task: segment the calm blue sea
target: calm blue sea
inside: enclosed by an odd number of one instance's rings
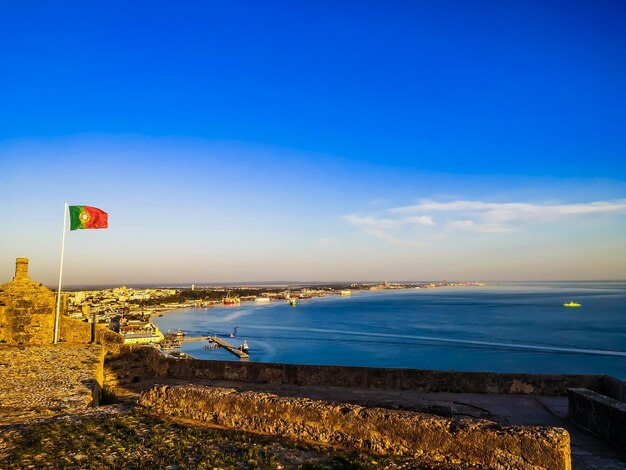
[[[475,371],[607,374],[626,379],[626,282],[544,282],[540,283],[497,283],[482,287],[422,289],[374,292],[356,292],[350,297],[335,296],[301,301],[295,308],[282,301],[263,305],[243,302],[240,306],[182,310],[168,313],[155,320],[161,331],[180,328],[195,336],[214,334],[226,336],[237,327],[237,336],[229,341],[237,347],[245,338],[250,346],[251,361]],[[205,351],[203,342],[186,342],[182,350],[200,359],[240,360],[223,349]],[[561,304],[571,300],[581,303],[582,308],[564,308]]]

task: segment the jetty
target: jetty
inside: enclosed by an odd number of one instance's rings
[[[233,354],[237,356],[242,359],[249,358],[249,354],[233,346],[229,343],[223,339],[219,338],[216,336],[209,336],[208,339],[211,340],[218,345],[224,348]]]

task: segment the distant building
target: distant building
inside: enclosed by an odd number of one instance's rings
[[[160,331],[157,326],[149,322],[128,322],[128,325],[120,327],[120,333],[123,335],[125,344],[157,344],[164,340],[164,336]]]

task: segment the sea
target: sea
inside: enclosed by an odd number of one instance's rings
[[[501,282],[472,287],[451,287],[374,291],[354,291],[351,296],[333,296],[301,300],[295,307],[282,300],[260,305],[247,301],[239,305],[177,310],[156,318],[155,324],[164,332],[182,329],[190,336],[219,335],[237,347],[246,339],[250,349],[250,361],[264,362],[474,371],[575,374],[606,374],[626,380],[626,282]],[[198,359],[241,360],[224,349],[205,349],[206,341],[184,342],[182,350]],[[571,301],[581,303],[580,308],[566,308],[562,304]]]

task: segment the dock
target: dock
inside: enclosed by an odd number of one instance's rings
[[[219,338],[216,336],[209,336],[207,339],[211,340],[228,351],[242,359],[249,358],[249,354],[238,349],[233,346],[229,343],[223,339]]]

